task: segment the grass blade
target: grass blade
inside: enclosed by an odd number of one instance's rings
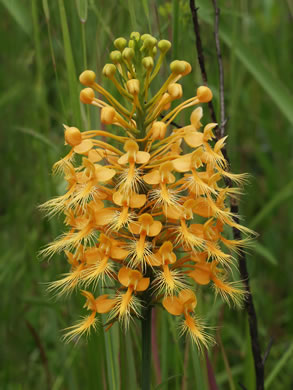
[[[271,199],[264,207],[255,217],[250,224],[250,228],[254,229],[256,226],[268,216],[270,215],[274,208],[275,208],[280,204],[282,203],[290,197],[292,196],[293,192],[293,180],[292,180]]]
[[[80,106],[79,104],[76,71],[73,57],[72,48],[68,26],[66,12],[64,4],[64,0],[58,0],[60,17],[61,24],[63,37],[64,46],[65,54],[65,59],[67,72],[67,76],[69,88],[69,92],[71,105],[73,119],[76,126],[80,128],[81,122]]]
[[[265,386],[266,390],[267,390],[277,376],[280,372],[283,367],[289,359],[290,358],[292,353],[293,353],[293,343],[292,343],[281,359],[277,362],[274,368],[268,376],[266,380],[265,381]]]

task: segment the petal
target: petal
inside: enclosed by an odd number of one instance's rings
[[[203,198],[197,200],[196,205],[192,210],[194,213],[203,217],[208,218],[212,217],[214,214],[212,210],[207,201],[206,202]]]
[[[73,148],[74,152],[80,154],[86,153],[90,150],[91,150],[94,145],[93,144],[92,140],[88,139],[87,139],[85,140],[84,140],[78,145]]]
[[[98,226],[104,226],[108,224],[113,220],[115,213],[115,212],[116,211],[105,208],[107,209],[104,209],[95,213],[95,221]]]
[[[200,224],[191,224],[189,228],[189,231],[198,237],[204,238],[204,226]]]
[[[145,291],[148,287],[150,283],[150,278],[143,278],[137,283],[136,290],[137,291]]]
[[[164,307],[170,314],[175,315],[179,315],[183,314],[184,308],[182,304],[177,297],[173,296],[165,297],[162,303]]]
[[[184,138],[185,141],[189,146],[194,148],[199,146],[202,145],[203,141],[203,133],[195,131],[191,131],[193,132],[188,132]]]
[[[110,311],[115,305],[116,304],[116,300],[114,299],[108,299],[108,294],[107,294],[99,296],[96,300],[96,308],[98,313],[106,313]]]
[[[110,256],[111,258],[121,260],[127,257],[127,256],[129,252],[127,250],[117,247],[112,247],[111,249]]]
[[[118,279],[120,283],[126,287],[128,286],[129,282],[129,277],[132,270],[131,269],[126,267],[121,267],[118,274]]]
[[[147,174],[142,177],[143,179],[146,183],[152,185],[161,183],[160,182],[160,175],[158,170],[155,170]]]
[[[146,195],[142,194],[138,194],[134,193],[131,196],[129,206],[132,208],[141,208],[146,202]]]
[[[95,264],[103,259],[103,252],[98,248],[93,247],[88,249],[84,252],[85,259],[87,264]]]
[[[122,206],[122,202],[123,196],[121,193],[122,192],[116,191],[113,195],[113,202],[117,205]]]
[[[189,289],[184,289],[179,292],[178,298],[183,305],[188,304],[194,304],[194,308],[196,306],[197,300],[195,295],[193,291]]]
[[[162,223],[159,221],[154,221],[150,226],[148,236],[152,237],[157,236],[160,232],[162,228]]]
[[[162,260],[161,256],[158,252],[152,255],[147,257],[147,260],[146,260],[149,265],[154,266],[161,266],[162,264]]]
[[[147,152],[142,151],[138,151],[136,155],[136,163],[141,164],[147,163],[150,159],[150,154]]]
[[[115,176],[116,172],[114,169],[106,168],[102,167],[104,168],[100,168],[96,169],[95,174],[97,180],[101,182],[105,182],[109,180]]]
[[[88,159],[93,163],[101,161],[103,158],[102,151],[99,149],[91,149],[88,154]]]
[[[181,214],[182,216],[182,211],[181,211],[177,208],[173,206],[167,206],[163,211],[167,218],[174,219],[180,219]]]
[[[133,222],[128,225],[128,226],[131,233],[138,235],[140,232],[140,224],[136,222]]]
[[[178,172],[187,172],[191,170],[191,154],[187,154],[189,155],[185,155],[184,157],[178,158],[172,161],[173,163],[174,169]]]
[[[197,268],[197,269],[188,273],[188,277],[189,276],[197,283],[201,285],[205,285],[209,283],[211,279],[210,278],[210,273],[204,270]]]
[[[121,165],[124,165],[128,163],[128,159],[129,155],[128,152],[127,152],[118,159],[118,163]]]

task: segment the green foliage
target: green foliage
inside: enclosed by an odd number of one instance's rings
[[[0,278],[2,297],[0,306],[1,316],[0,387],[7,390],[62,389],[120,389],[138,389],[140,382],[140,329],[135,322],[127,335],[115,325],[106,335],[103,330],[76,345],[62,343],[60,330],[74,323],[80,316],[82,303],[79,297],[56,302],[46,292],[46,284],[67,270],[64,259],[55,258],[49,263],[38,260],[37,251],[61,233],[62,222],[57,219],[45,220],[38,210],[38,205],[62,192],[62,180],[51,176],[50,167],[63,153],[63,123],[97,130],[100,125],[96,109],[80,106],[78,75],[87,66],[95,71],[103,84],[109,87],[109,81],[101,78],[101,70],[112,48],[110,43],[114,37],[126,36],[136,28],[141,32],[150,32],[159,38],[174,39],[174,51],[168,54],[168,62],[176,55],[192,64],[193,72],[183,83],[185,97],[192,97],[201,81],[188,1],[94,1],[0,0],[2,70],[0,77],[1,90],[0,105],[2,115],[1,148],[2,185],[0,210],[1,236]],[[221,0],[220,35],[225,76],[225,94],[229,136],[227,144],[233,172],[250,172],[251,179],[241,203],[241,212],[247,224],[257,230],[259,237],[248,253],[252,292],[258,315],[262,350],[266,350],[269,340],[273,337],[273,345],[265,365],[267,387],[286,390],[292,386],[292,361],[293,301],[288,292],[291,286],[293,217],[292,200],[292,98],[288,90],[292,60],[290,36],[292,9],[289,3],[260,0],[230,2]],[[212,326],[221,327],[218,333],[227,358],[226,363],[219,344],[210,350],[209,357],[219,390],[241,383],[249,387],[254,374],[249,347],[246,313],[239,311],[229,310],[206,294],[200,300],[200,311]],[[206,359],[200,356],[189,342],[178,338],[177,325],[171,317],[156,308],[156,334],[159,364],[153,360],[152,389],[186,389],[209,390]],[[218,72],[213,31],[213,16],[212,1],[197,1],[209,83],[215,93],[215,103],[218,110]],[[168,76],[167,66],[162,72],[162,80]],[[182,123],[189,118],[181,116],[177,122]]]

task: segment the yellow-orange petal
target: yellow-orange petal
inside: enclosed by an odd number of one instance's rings
[[[180,218],[182,214],[182,209],[181,211],[178,207],[170,206],[166,206],[163,211],[167,218],[174,219],[180,219]]]
[[[106,208],[104,209],[99,211],[95,213],[95,219],[96,225],[100,226],[104,226],[110,223],[113,219],[115,215],[115,211],[114,210],[110,210]]]
[[[137,291],[145,291],[149,286],[150,282],[150,278],[142,278],[137,284],[136,288],[134,289]]]
[[[182,157],[176,159],[172,161],[173,163],[174,169],[178,172],[187,172],[191,170],[191,166],[192,156],[193,155],[189,154]]]
[[[159,184],[160,182],[160,174],[158,170],[155,170],[147,174],[142,177],[144,181],[148,184],[152,185]]]
[[[107,294],[99,296],[96,300],[96,308],[97,312],[101,314],[109,312],[115,305],[116,304],[116,300],[114,299],[109,299]]]
[[[121,267],[118,273],[118,279],[120,283],[126,287],[128,287],[129,281],[129,277],[132,270],[131,269],[126,267]]]
[[[200,121],[203,115],[203,111],[202,107],[197,107],[192,113],[190,117],[190,121],[192,125],[195,129],[199,129],[202,125],[201,125]]]
[[[191,131],[193,132],[188,132],[184,137],[185,142],[191,147],[195,148],[198,147],[203,144],[203,133],[196,131]]]
[[[115,247],[112,247],[110,253],[110,257],[114,259],[121,260],[127,257],[127,256],[129,252],[123,248],[117,247],[113,246]]]
[[[138,151],[136,155],[136,163],[140,164],[144,164],[147,163],[150,159],[150,154],[147,152],[142,151]]]
[[[196,270],[189,272],[188,275],[189,276],[197,283],[201,285],[207,285],[210,281],[210,272],[208,272],[205,270],[198,268],[196,268]]]
[[[78,145],[73,148],[74,152],[78,154],[82,154],[86,153],[92,149],[93,145],[93,144],[92,140],[88,139],[85,139]]]
[[[103,159],[103,155],[101,150],[99,149],[91,149],[88,153],[88,157],[89,161],[93,163],[101,161]]]
[[[100,182],[104,182],[108,181],[114,177],[116,173],[117,172],[113,169],[108,168],[104,167],[100,168],[96,168],[95,173],[96,179]]]
[[[131,233],[134,234],[138,235],[140,232],[140,224],[139,224],[136,222],[131,222],[128,226]]]
[[[139,194],[133,193],[131,196],[130,200],[129,205],[131,208],[141,208],[146,202],[146,195],[143,194]]]
[[[162,223],[159,221],[154,221],[150,226],[148,236],[153,237],[159,234],[162,228]]]
[[[84,252],[84,256],[87,264],[95,264],[103,259],[103,252],[98,248],[94,247],[88,249]]]
[[[184,308],[184,307],[177,297],[173,296],[169,296],[169,297],[164,298],[162,303],[164,307],[170,314],[175,315],[179,315],[183,314]]]
[[[129,155],[128,152],[127,152],[118,159],[118,164],[123,165],[127,164],[128,162]]]
[[[184,289],[179,292],[178,298],[183,305],[187,305],[191,306],[192,310],[196,307],[197,301],[196,297],[193,291],[189,289]]]

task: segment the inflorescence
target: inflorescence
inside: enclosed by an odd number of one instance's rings
[[[248,242],[250,230],[235,222],[228,200],[241,194],[240,185],[246,180],[246,174],[231,174],[222,152],[226,137],[216,141],[213,131],[218,124],[209,122],[202,130],[203,109],[198,104],[210,102],[213,94],[207,86],[200,86],[194,96],[178,104],[173,104],[184,96],[179,80],[193,70],[188,62],[176,60],[170,63],[170,75],[156,92],[151,86],[171,45],[167,40],[158,41],[150,35],[133,32],[128,42],[122,37],[114,41],[115,50],[110,53],[111,63],[104,65],[103,75],[112,82],[123,99],[123,103],[96,82],[96,74],[89,69],[80,74],[80,81],[86,88],[80,92],[80,102],[100,108],[101,123],[111,128],[110,132],[102,130],[81,131],[75,127],[65,126],[65,142],[70,148],[69,153],[54,165],[53,171],[63,173],[68,185],[66,193],[48,201],[41,207],[51,216],[63,212],[68,230],[41,252],[47,256],[64,251],[71,269],[59,280],[49,284],[49,289],[59,295],[67,295],[77,288],[86,299],[85,307],[91,313],[69,328],[64,336],[68,340],[75,339],[95,328],[99,321],[99,314],[108,313],[107,330],[116,320],[128,325],[131,317],[141,318],[143,306],[161,303],[170,314],[182,317],[181,332],[187,332],[198,347],[205,346],[212,340],[203,323],[194,313],[197,303],[195,289],[208,284],[228,303],[241,304],[244,294],[242,283],[229,280],[236,253]],[[189,125],[174,129],[173,122],[182,109],[197,106],[191,114]],[[227,237],[233,227],[246,234],[246,238],[238,241]],[[111,294],[98,295],[102,290],[110,287]],[[227,180],[236,186],[226,186]]]

